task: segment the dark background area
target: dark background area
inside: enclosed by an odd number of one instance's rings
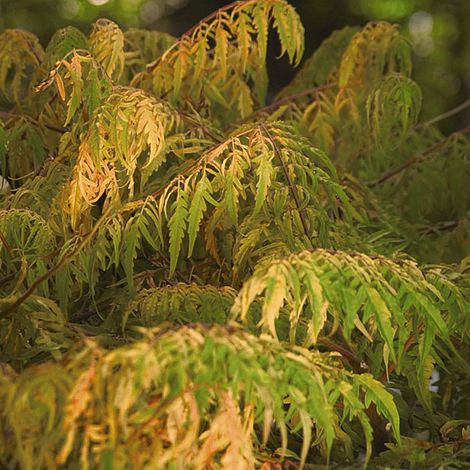
[[[401,25],[402,32],[413,42],[414,68],[414,78],[423,89],[424,103],[421,119],[425,121],[470,99],[470,0],[290,0],[299,12],[306,31],[306,58],[310,55],[331,32],[346,25],[363,25],[372,20],[384,20]],[[0,0],[0,31],[6,28],[20,28],[35,32],[45,46],[56,29],[72,24],[88,33],[92,22],[101,17],[106,17],[115,21],[124,29],[135,27],[162,30],[178,36],[212,11],[228,3],[222,0]],[[289,81],[295,72],[284,60],[277,60],[278,44],[271,42],[269,63],[271,87],[273,93]],[[470,112],[468,108],[455,116],[441,123],[443,130],[447,132],[458,129],[470,121]]]

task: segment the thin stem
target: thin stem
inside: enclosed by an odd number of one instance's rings
[[[470,352],[470,344],[468,344],[461,340],[461,339],[454,335],[453,334],[450,338],[453,344],[458,347],[458,348],[468,350],[466,351]]]
[[[470,99],[467,100],[456,107],[433,118],[425,122],[419,124],[414,127],[415,129],[419,129],[430,125],[435,124],[435,123],[448,118],[456,114],[469,107],[470,107]]]
[[[427,227],[420,230],[420,233],[424,235],[430,234],[436,232],[441,232],[451,230],[457,227],[461,223],[470,220],[470,216],[466,216],[461,219],[448,221],[444,221],[440,222],[433,226]]]
[[[12,315],[17,308],[32,295],[37,288],[44,282],[59,271],[62,267],[69,263],[93,238],[110,213],[110,208],[108,208],[94,226],[92,230],[85,235],[80,243],[77,244],[76,248],[62,258],[52,267],[45,273],[41,276],[35,279],[35,280],[25,292],[22,296],[21,296],[12,304],[0,313],[0,319],[7,318]]]
[[[202,19],[197,23],[181,35],[180,39],[184,37],[190,36],[199,28],[205,23],[206,23],[217,17],[221,13],[227,11],[239,5],[245,4],[251,2],[237,0],[220,8],[212,12]]]
[[[148,196],[148,198],[156,198],[163,194],[165,190],[173,185],[182,177],[184,177],[203,165],[211,162],[207,156],[216,149],[227,144],[227,141],[225,141],[213,146],[207,150],[203,152],[202,156],[193,164],[189,166],[183,171],[176,176],[169,182]],[[235,137],[240,137],[248,133],[253,131],[253,128],[248,131],[245,130],[231,137],[231,139]],[[145,202],[143,201],[139,201],[142,203],[137,205],[138,200],[135,205],[129,210],[134,211],[141,207]]]
[[[335,82],[313,87],[312,87],[290,95],[275,101],[255,111],[243,120],[242,122],[246,122],[259,114],[267,112],[271,112],[272,110],[276,109],[284,104],[289,103],[305,96],[311,95],[316,93],[327,89],[334,88],[338,84]]]
[[[470,124],[462,129],[453,133],[446,138],[437,143],[420,154],[412,156],[405,162],[401,165],[395,168],[384,173],[377,179],[373,181],[366,183],[369,187],[373,188],[400,174],[404,171],[418,163],[428,160],[432,158],[432,154],[437,150],[442,147],[456,134],[465,134],[470,132]]]
[[[11,119],[16,119],[23,118],[28,120],[32,122],[37,125],[41,124],[35,119],[29,116],[25,115],[21,115],[15,114],[10,112],[0,111],[0,119],[7,121]],[[65,128],[52,125],[48,124],[44,124],[45,127],[50,130],[56,132],[63,134],[69,131]]]
[[[0,285],[3,285],[8,282],[14,279],[15,277],[15,273],[11,273],[13,274],[8,275],[0,280]]]
[[[391,261],[395,264],[401,266],[405,266],[411,261],[407,259],[391,259],[386,257],[382,255],[376,255],[370,254],[366,256],[372,260],[383,261]],[[358,257],[360,258],[364,256],[364,253],[356,251],[346,250],[341,250],[341,253],[344,253],[351,257]],[[333,249],[324,249],[323,247],[322,251],[330,254],[335,255],[339,252],[339,250]]]
[[[455,441],[446,442],[438,443],[434,444],[433,447],[434,449],[439,447],[452,445],[453,446],[457,445],[458,446],[462,445],[463,443],[463,447],[452,454],[452,458],[454,459],[461,454],[465,452],[468,452],[469,447],[468,443],[468,439],[463,438]],[[439,470],[443,468],[442,463],[438,463],[430,468],[429,470]]]
[[[167,52],[175,48],[185,38],[190,36],[199,28],[205,23],[206,23],[217,17],[220,13],[231,9],[246,2],[244,2],[237,0],[221,8],[214,11],[202,19],[192,27],[182,34],[178,40],[170,47]],[[153,62],[147,65],[147,72],[152,72],[160,63],[165,54],[161,56]]]
[[[332,351],[338,352],[347,359],[350,363],[355,373],[363,373],[364,369],[361,364],[362,361],[358,358],[354,352],[348,349],[344,346],[337,342],[332,341],[325,337],[321,337],[317,339],[317,344],[325,347]]]
[[[0,231],[0,240],[11,257],[13,258],[14,254],[12,249],[1,230]]]
[[[267,128],[264,123],[259,124],[270,140],[272,144],[277,157],[280,161],[291,193],[294,199],[300,218],[305,234],[310,243],[312,248],[316,248],[310,236],[306,221],[301,206],[300,200],[295,186],[290,176],[288,169],[276,142]]]
[[[36,279],[27,291],[12,305],[2,312],[0,312],[0,319],[8,316],[31,295],[38,286],[53,275],[62,267],[74,258],[79,252],[94,236],[109,214],[110,208],[101,216],[101,217],[90,232],[84,236],[81,243],[69,254],[65,256],[54,266],[42,276]],[[136,201],[136,204],[121,213],[128,212],[133,212],[141,208],[146,204],[149,198],[155,199],[164,193],[166,189],[172,185],[182,177],[187,175],[200,166],[207,157],[206,153],[184,171],[179,174],[168,183],[164,185],[159,189],[150,195],[144,200]],[[243,131],[238,134],[238,136],[244,135],[248,131]],[[210,149],[211,150],[225,144],[223,143],[215,146]]]

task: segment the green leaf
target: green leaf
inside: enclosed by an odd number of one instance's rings
[[[447,326],[438,308],[430,302],[430,300],[421,293],[417,292],[416,294],[416,298],[421,305],[425,309],[426,314],[429,318],[435,325],[443,336],[447,339],[449,338],[449,331]]]
[[[185,188],[178,187],[176,200],[171,207],[172,214],[169,221],[169,231],[170,245],[169,249],[170,253],[170,276],[174,274],[179,256],[183,239],[185,235],[187,219],[188,217],[188,195]]]
[[[253,213],[255,215],[260,211],[261,207],[265,204],[268,191],[271,185],[272,179],[274,173],[274,169],[272,163],[273,153],[268,153],[268,149],[266,147],[266,151],[261,154],[255,161],[257,164],[256,170],[255,172],[258,178],[256,185],[257,189],[255,197],[255,207]]]
[[[398,411],[392,396],[384,387],[381,383],[376,380],[369,374],[361,374],[356,376],[356,380],[366,389],[366,406],[368,406],[372,401],[377,407],[378,412],[387,418],[391,424],[393,433],[395,438],[399,444],[401,440],[400,429],[400,420]]]
[[[374,317],[376,321],[382,337],[385,341],[389,349],[392,359],[395,359],[394,344],[394,337],[395,333],[392,327],[391,322],[392,315],[386,304],[376,289],[372,288],[368,288],[367,290],[369,298],[376,310]]]
[[[212,186],[204,173],[198,184],[197,182],[196,188],[192,197],[189,211],[188,226],[189,243],[188,246],[188,257],[192,256],[196,236],[199,230],[200,223],[207,208],[206,202],[209,198],[212,191]]]

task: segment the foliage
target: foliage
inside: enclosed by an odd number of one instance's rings
[[[0,461],[2,468],[252,468],[273,469],[318,466],[385,468],[463,467],[469,463],[470,341],[470,201],[466,187],[470,176],[468,127],[444,137],[433,124],[419,122],[422,92],[411,76],[410,46],[395,26],[380,21],[336,32],[303,64],[296,78],[271,103],[266,102],[268,77],[265,63],[270,26],[276,31],[282,53],[296,66],[303,54],[303,28],[295,9],[284,0],[237,1],[213,13],[177,39],[162,33],[133,30],[123,32],[112,20],[97,20],[88,37],[71,27],[57,31],[44,51],[32,34],[10,29],[0,34],[0,91],[10,106],[0,114],[0,171],[9,184],[0,196]]]

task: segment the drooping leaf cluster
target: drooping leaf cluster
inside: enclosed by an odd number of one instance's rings
[[[11,187],[0,195],[0,466],[11,468],[177,468],[276,469],[309,464],[375,468],[426,468],[437,463],[468,465],[470,378],[470,172],[468,127],[444,137],[435,125],[419,121],[421,93],[411,74],[410,46],[395,26],[380,22],[334,32],[301,67],[296,77],[268,104],[266,57],[271,27],[291,64],[299,65],[303,52],[303,27],[294,8],[284,0],[247,0],[219,9],[177,39],[162,33],[137,30],[122,31],[113,21],[101,19],[85,34],[70,26],[57,32],[45,49],[27,31],[7,30],[0,34],[0,92],[8,107],[0,111],[0,172]]]

